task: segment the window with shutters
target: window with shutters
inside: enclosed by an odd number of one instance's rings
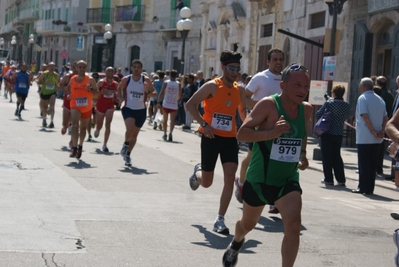
[[[261,37],[269,37],[273,36],[273,23],[268,23],[270,24],[265,24],[261,26]]]
[[[315,13],[310,15],[310,18],[309,29],[314,29],[322,27],[326,26],[325,25],[325,16],[326,12],[324,11],[322,12]]]

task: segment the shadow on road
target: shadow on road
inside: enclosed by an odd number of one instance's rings
[[[71,163],[65,165],[65,166],[70,167],[72,167],[76,169],[83,169],[94,168],[98,168],[96,167],[92,167],[92,165],[87,163],[84,161],[80,159],[81,160],[74,159],[77,161],[73,162],[69,162]],[[72,158],[71,159],[72,161]]]
[[[113,152],[105,152],[101,150],[103,149],[97,148],[93,154],[97,154],[109,156],[115,155],[119,155],[121,153],[117,152],[119,153]]]
[[[193,244],[211,248],[216,249],[214,248],[224,250],[224,248],[225,250],[232,240],[233,235],[226,236],[222,236],[212,231],[212,232],[208,231],[207,228],[204,227],[200,225],[191,225],[194,227],[198,229],[200,233],[204,235],[205,241],[203,242],[190,242]],[[249,240],[247,241],[246,241],[240,253],[254,253],[253,251],[249,250],[249,249],[257,247],[258,245],[263,243],[256,240]],[[222,253],[221,256],[222,258]]]
[[[132,166],[130,167],[126,167],[123,169],[119,170],[120,172],[127,173],[131,173],[137,175],[144,175],[157,174],[157,172],[148,172],[147,169],[142,169]]]
[[[40,131],[39,129],[40,132],[50,133],[57,132],[54,130],[50,130],[46,128],[41,127]]]

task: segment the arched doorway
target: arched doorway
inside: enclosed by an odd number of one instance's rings
[[[376,46],[375,55],[376,53],[375,68],[375,75],[380,76],[385,76],[389,82],[391,79],[391,65],[392,53],[393,35],[393,31],[395,26],[391,21],[385,25],[377,35]]]
[[[140,59],[140,47],[135,45],[131,47],[131,55],[130,62],[129,66],[130,66],[132,61],[138,59]]]

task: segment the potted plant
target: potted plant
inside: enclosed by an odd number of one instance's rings
[[[70,27],[67,25],[64,26],[64,31],[69,32],[71,31],[71,27]]]
[[[77,22],[78,27],[79,26],[83,26],[84,23],[79,21],[80,22]]]

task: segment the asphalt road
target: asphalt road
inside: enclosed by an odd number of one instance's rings
[[[200,159],[200,138],[192,132],[174,131],[174,143],[162,141],[162,132],[153,130],[146,122],[139,135],[137,144],[132,153],[132,168],[127,168],[119,154],[124,134],[124,126],[120,112],[115,112],[111,135],[108,145],[109,153],[101,152],[103,133],[93,142],[84,144],[84,152],[80,162],[69,158],[69,135],[61,136],[61,100],[56,101],[55,129],[42,128],[38,104],[39,100],[35,86],[31,90],[20,122],[14,115],[15,105],[0,97],[0,266],[55,267],[71,267],[94,266],[98,267],[147,266],[221,266],[222,255],[233,236],[222,236],[212,232],[213,223],[216,216],[222,184],[222,170],[218,162],[213,186],[207,189],[199,188],[195,193],[189,188],[188,181],[194,166]],[[389,216],[390,211],[398,209],[398,192],[383,188],[378,188],[378,194],[369,197],[349,193],[349,189],[356,188],[356,181],[348,180],[348,188],[327,189],[319,183],[322,176],[318,169],[309,169],[301,173],[301,185],[303,189],[303,201],[301,242],[296,266],[327,266],[354,267],[395,266],[393,260],[397,249],[392,240],[392,234],[399,224]],[[282,223],[279,215],[269,215],[265,210],[255,229],[249,233],[237,266],[281,266],[280,246],[283,235]],[[233,233],[235,221],[241,216],[240,204],[233,198],[226,216],[226,224]],[[244,157],[246,151],[240,151],[240,158]]]

